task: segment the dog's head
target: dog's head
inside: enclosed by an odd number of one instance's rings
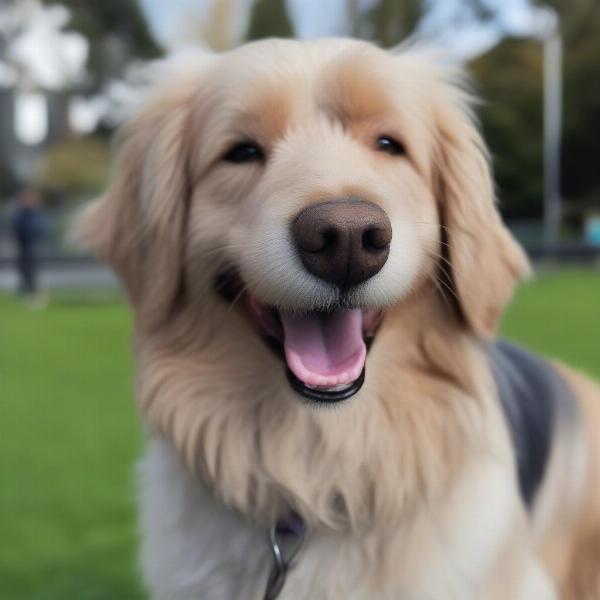
[[[126,129],[115,181],[105,196],[87,212],[83,225],[85,237],[122,277],[142,331],[160,331],[181,312],[194,311],[210,322],[219,311],[235,310],[246,318],[236,333],[241,341],[263,337],[283,359],[291,386],[303,396],[323,401],[336,401],[353,395],[362,385],[368,346],[386,312],[434,281],[454,306],[457,325],[478,336],[493,337],[502,311],[516,283],[526,270],[525,258],[502,223],[496,210],[485,148],[470,115],[467,96],[448,69],[439,68],[411,52],[394,56],[367,44],[348,40],[329,40],[305,43],[273,40],[251,44],[222,55],[204,55],[181,77],[171,78]]]

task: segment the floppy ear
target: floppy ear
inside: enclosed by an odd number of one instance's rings
[[[510,299],[517,283],[529,273],[529,264],[524,253],[502,221],[495,203],[494,190],[487,151],[469,109],[466,94],[452,84],[448,84],[450,93],[442,93],[436,116],[437,144],[436,171],[436,187],[444,231],[442,237],[445,243],[442,254],[446,256],[449,266],[446,270],[465,322],[478,336],[489,338],[495,336],[504,308]]]
[[[168,315],[182,284],[182,260],[184,231],[191,184],[188,176],[190,114],[195,85],[177,85],[154,99],[124,130],[122,144],[116,160],[116,176],[108,191],[84,211],[79,223],[79,237],[103,259],[113,267],[124,283],[129,297],[144,326],[155,326]]]

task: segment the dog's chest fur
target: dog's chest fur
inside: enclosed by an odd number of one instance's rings
[[[428,507],[412,519],[410,526],[393,533],[383,553],[376,535],[356,536],[345,534],[311,532],[281,595],[281,600],[336,599],[413,599],[476,600],[486,584],[482,577],[492,566],[500,549],[499,545],[517,516],[518,509],[510,480],[512,473],[499,464],[481,460],[466,472],[444,507]],[[188,474],[166,441],[152,440],[143,468],[142,527],[144,531],[143,569],[155,600],[221,600],[262,598],[271,561],[266,532],[228,509]]]

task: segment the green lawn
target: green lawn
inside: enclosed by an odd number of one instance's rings
[[[5,296],[0,298],[0,488],[0,599],[5,600],[127,600],[141,597],[135,565],[134,466],[141,438],[131,398],[130,320],[124,306],[117,302],[89,303],[75,297],[55,301],[44,311],[29,311]]]
[[[124,305],[116,300],[99,302],[75,296],[55,298],[48,309],[39,312],[26,310],[11,298],[0,296],[0,546],[0,600],[134,600],[142,597],[135,566],[134,464],[142,438],[131,399],[130,321]],[[522,288],[507,315],[504,330],[507,335],[547,355],[559,357],[600,376],[600,272],[570,271],[546,275]]]
[[[514,301],[505,316],[503,330],[504,335],[513,340],[517,341],[542,354],[550,357],[559,358],[595,376],[600,377],[600,271],[571,270],[559,272],[543,274],[521,287]]]

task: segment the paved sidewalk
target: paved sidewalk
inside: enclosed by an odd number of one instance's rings
[[[40,284],[43,289],[51,290],[58,289],[88,289],[117,288],[119,283],[109,269],[102,265],[94,263],[82,265],[63,265],[59,264],[43,265],[40,270]],[[9,266],[1,266],[0,271],[0,291],[12,291],[16,290],[17,280],[15,270]]]

